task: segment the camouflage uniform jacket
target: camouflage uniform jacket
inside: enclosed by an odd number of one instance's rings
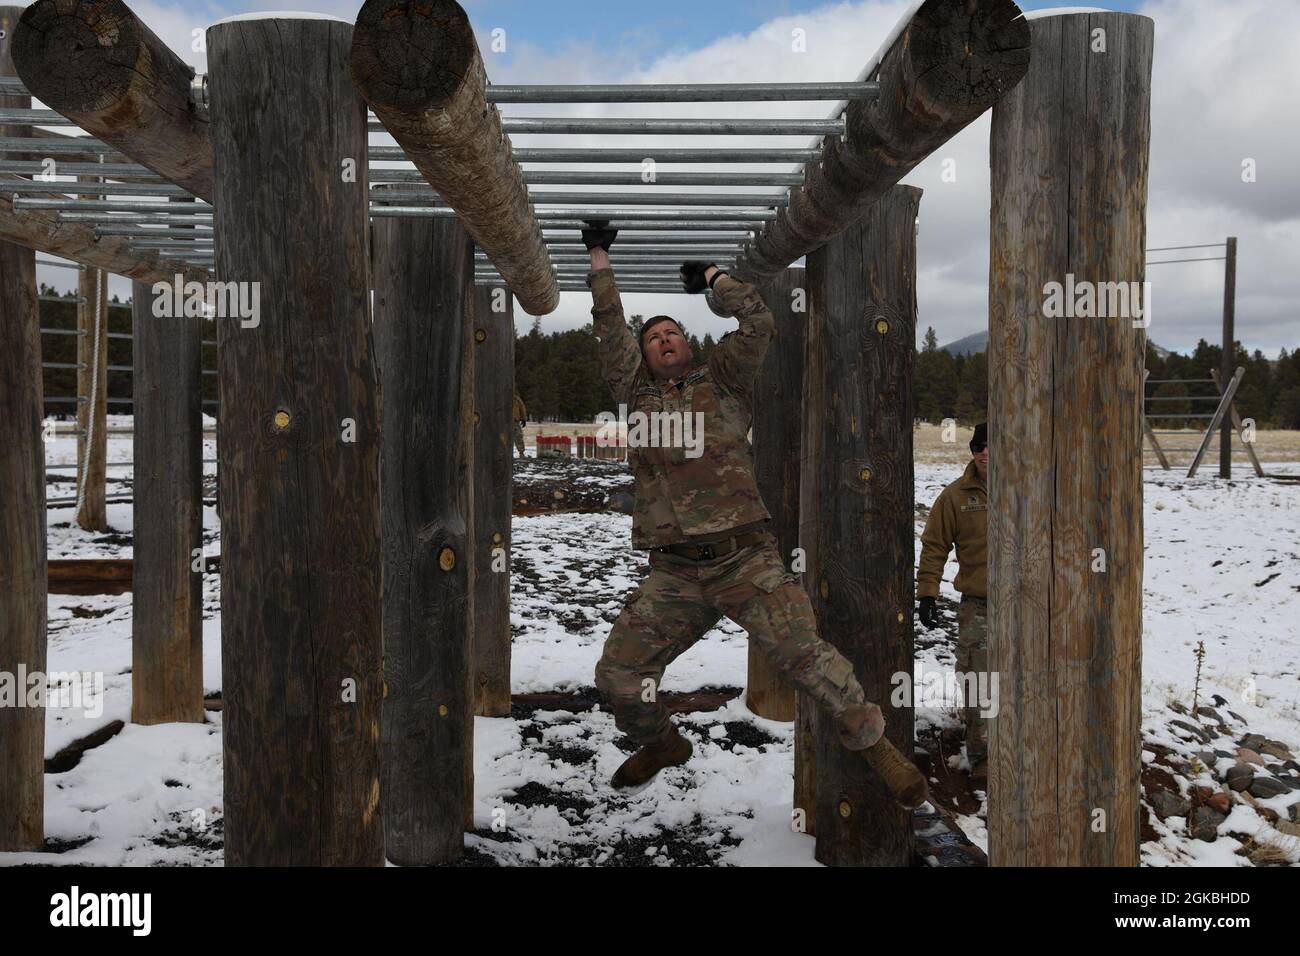
[[[936,499],[922,535],[922,548],[917,579],[917,597],[938,597],[940,581],[950,550],[956,545],[959,568],[954,584],[955,590],[972,597],[987,597],[987,493],[985,483],[978,475],[974,461],[970,461],[961,478],[948,485]]]
[[[753,286],[726,275],[715,282],[714,294],[725,309],[739,320],[739,329],[724,336],[704,363],[674,383],[654,381],[636,338],[627,325],[611,267],[589,274],[587,281],[593,295],[594,331],[598,338],[602,375],[617,403],[625,405],[630,419],[633,412],[703,413],[702,454],[688,458],[686,447],[628,447],[635,484],[632,547],[646,549],[705,538],[771,519],[758,491],[747,433],[751,425],[753,383],[775,329],[775,320]]]
[[[527,419],[527,412],[525,404],[516,393],[513,398],[512,411],[513,420],[522,422]]]

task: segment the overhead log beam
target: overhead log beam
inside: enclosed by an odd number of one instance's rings
[[[210,203],[214,197],[213,153],[208,120],[192,103],[191,87],[194,71],[161,41],[121,0],[38,0],[25,10],[15,31],[13,57],[19,75],[32,95],[88,132],[167,179]]]
[[[887,190],[1017,85],[1027,71],[1030,57],[1029,29],[1013,0],[929,0],[921,6],[868,78],[880,82],[879,99],[850,101],[846,109],[846,135],[824,138],[820,162],[806,165],[805,184],[791,189],[789,202],[747,247],[733,271],[755,282],[770,278],[804,255],[824,245],[864,215]]]
[[[131,249],[129,237],[108,237],[96,239],[94,224],[60,221],[58,210],[13,209],[13,195],[0,192],[0,239],[142,282],[172,282],[177,274],[185,275],[185,280],[207,281],[211,276],[208,270],[161,255],[158,251]]]
[[[351,51],[351,70],[355,86],[430,185],[451,205],[479,248],[486,253],[525,311],[535,316],[550,313],[559,304],[559,288],[539,226],[530,204],[522,171],[515,160],[497,108],[486,102],[487,76],[467,13],[453,0],[431,0],[417,4],[404,0],[368,0],[357,17]]]

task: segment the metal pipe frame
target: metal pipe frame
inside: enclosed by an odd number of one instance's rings
[[[512,156],[518,163],[643,163],[647,158],[659,163],[770,163],[797,164],[819,161],[821,150],[808,148],[647,147],[642,148],[596,147],[581,149],[561,147],[521,147],[512,150]],[[407,158],[399,146],[371,146],[368,153],[371,161],[401,161]]]
[[[720,193],[590,193],[573,191],[529,190],[529,201],[534,205],[564,205],[579,203],[596,205],[611,204],[682,206],[743,206],[760,208],[785,205],[788,200],[786,194]],[[446,205],[430,187],[422,189],[390,189],[372,190],[371,200],[406,204],[428,202],[434,205]]]
[[[872,82],[850,81],[843,82],[683,84],[594,84],[560,85],[533,84],[488,86],[486,100],[492,103],[649,103],[805,101],[875,99],[879,97],[879,84]],[[1,77],[0,93],[7,95],[31,95],[19,77]],[[195,87],[206,89],[206,75],[195,75]]]
[[[162,182],[154,183],[79,182],[66,180],[54,181],[32,180],[0,180],[0,192],[19,194],[52,194],[73,193],[85,195],[135,195],[149,197],[192,197],[190,193],[181,187]]]
[[[486,96],[489,103],[668,103],[804,101],[874,99],[879,97],[879,85],[873,82],[808,82],[800,83],[655,84],[582,85],[489,85]]]
[[[670,135],[741,135],[842,136],[846,130],[844,118],[827,119],[699,118],[650,118],[616,117],[579,118],[561,117],[502,117],[501,123],[506,135],[532,134],[545,135],[567,134]],[[58,113],[44,110],[0,110],[0,121],[4,121],[9,114],[16,114],[10,125],[73,125]],[[387,132],[383,124],[372,116],[368,124],[370,132]],[[42,119],[46,113],[62,119],[62,124]]]

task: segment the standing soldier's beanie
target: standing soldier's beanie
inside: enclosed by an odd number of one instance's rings
[[[977,454],[977,446],[987,446],[987,423],[979,423],[975,428],[970,444],[972,454]]]

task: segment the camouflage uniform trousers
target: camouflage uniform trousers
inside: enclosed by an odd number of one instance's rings
[[[616,726],[640,745],[665,742],[673,733],[667,708],[659,698],[659,687],[666,667],[707,633],[723,615],[745,628],[751,641],[756,641],[798,689],[810,695],[838,719],[847,708],[865,703],[865,696],[849,662],[833,645],[819,638],[811,604],[797,577],[786,571],[772,534],[765,540],[711,561],[695,562],[651,550],[651,570],[625,606],[610,633],[595,671],[597,689],[614,714]],[[841,741],[850,749],[866,748],[866,724],[852,737],[841,727]]]
[[[963,596],[958,611],[958,637],[956,659],[958,678],[968,693],[978,687],[986,686],[988,666],[987,625],[987,603],[985,598]],[[977,700],[973,701],[968,696],[963,709],[963,721],[966,727],[966,743],[968,759],[972,768],[988,758],[988,732],[986,718],[981,715]],[[981,675],[979,684],[965,675]]]
[[[521,423],[517,420],[512,423],[512,436],[514,446],[518,453],[519,457],[525,457],[525,441]]]

